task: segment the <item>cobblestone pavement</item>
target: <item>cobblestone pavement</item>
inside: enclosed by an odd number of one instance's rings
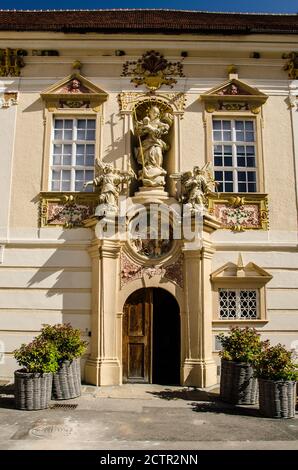
[[[86,385],[82,387],[82,396],[76,399],[51,403],[51,409],[29,412],[14,409],[13,385],[1,385],[0,390],[0,449],[20,450],[25,449],[128,449],[161,449],[165,450],[208,449],[298,449],[298,413],[294,419],[284,420],[267,419],[260,416],[257,406],[234,406],[223,403],[219,400],[217,388],[207,391],[192,388],[151,385],[128,385],[98,388]],[[70,409],[66,406],[59,407],[67,404],[78,405]]]

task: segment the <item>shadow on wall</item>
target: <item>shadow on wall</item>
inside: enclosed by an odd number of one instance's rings
[[[58,239],[67,242],[52,248],[49,243],[45,248],[39,248],[40,252],[44,250],[50,250],[51,254],[47,258],[43,265],[38,267],[34,275],[28,280],[27,285],[28,290],[33,289],[37,305],[31,309],[45,310],[44,323],[56,324],[54,323],[71,323],[73,327],[80,329],[84,340],[89,340],[89,333],[91,329],[91,260],[86,248],[91,237],[91,229],[70,229],[68,230],[63,230]],[[82,373],[84,369],[83,365],[89,352],[89,350],[81,360],[82,366]],[[81,244],[82,238],[87,244]]]

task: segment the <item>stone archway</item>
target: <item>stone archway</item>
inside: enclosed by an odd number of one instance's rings
[[[180,323],[179,306],[175,297],[165,290],[160,288],[143,288],[136,291],[129,296],[124,306],[123,325],[123,345],[122,352],[123,374],[123,383],[143,383],[180,384]]]

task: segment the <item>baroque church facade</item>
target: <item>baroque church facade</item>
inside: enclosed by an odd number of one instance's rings
[[[158,383],[208,387],[217,383],[220,370],[218,335],[233,326],[253,326],[274,344],[279,342],[294,350],[298,348],[298,256],[297,245],[298,177],[298,52],[294,52],[298,28],[297,15],[224,14],[150,10],[118,10],[112,11],[0,11],[0,141],[1,157],[0,184],[0,377],[11,378],[16,367],[12,351],[38,334],[43,324],[70,323],[81,330],[90,347],[81,362],[83,381],[97,385],[120,385],[124,383]]]

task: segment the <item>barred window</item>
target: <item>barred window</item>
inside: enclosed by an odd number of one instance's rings
[[[244,320],[257,319],[259,315],[258,314],[258,291],[249,289],[219,289],[219,315],[221,319],[239,319]]]
[[[87,118],[54,118],[50,174],[50,190],[55,191],[82,191],[85,182],[94,178],[95,140],[96,125],[95,119]],[[87,187],[87,191],[92,191],[92,187]]]
[[[241,119],[230,120],[222,119],[213,119],[213,157],[214,163],[215,179],[219,184],[218,190],[221,192],[257,192],[257,187],[256,151],[255,120]]]

